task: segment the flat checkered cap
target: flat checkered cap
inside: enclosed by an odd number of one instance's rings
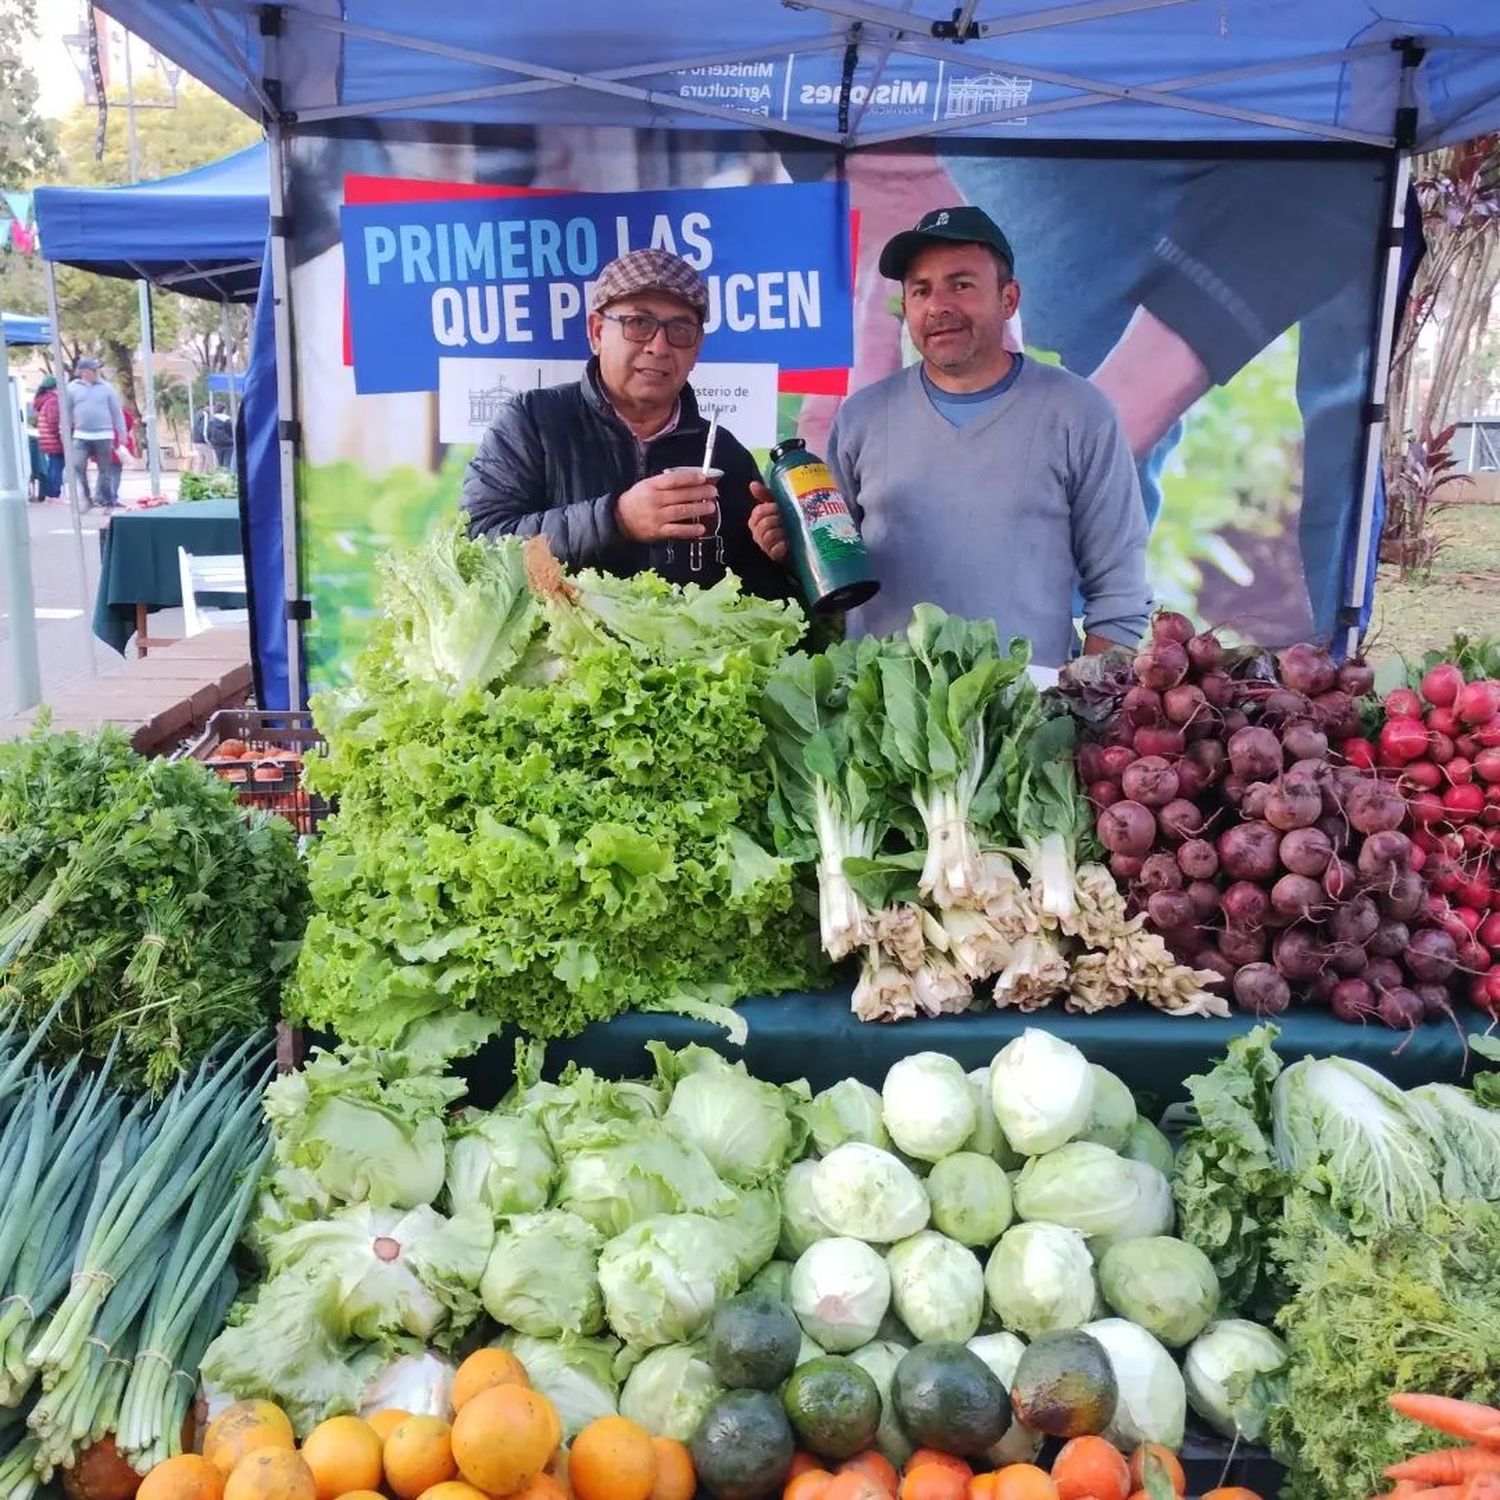
[[[617,258],[603,269],[593,291],[590,310],[598,312],[621,298],[648,292],[658,292],[678,298],[696,311],[702,320],[708,316],[709,300],[707,287],[699,273],[682,258],[664,249],[641,249]]]

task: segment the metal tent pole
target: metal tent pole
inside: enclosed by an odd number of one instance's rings
[[[231,356],[232,343],[228,299],[221,299],[221,336],[225,351],[226,369],[229,379],[229,396],[231,420],[237,423],[239,402],[235,386],[236,374]]]
[[[151,492],[153,496],[161,494],[161,460],[157,429],[157,418],[154,379],[153,341],[154,335],[149,282],[142,278],[137,284],[140,331],[140,353],[144,390],[142,413]],[[139,179],[130,31],[124,31],[124,59],[127,105],[127,132],[130,182],[134,185]]]
[[[90,675],[97,675],[98,667],[94,635],[92,629],[90,590],[78,490],[78,475],[73,453],[71,404],[68,388],[68,378],[63,363],[55,263],[45,261],[45,278],[49,315],[51,322],[53,362],[59,399],[60,434],[64,453],[64,472],[69,502],[71,524],[74,536],[82,625],[86,643]]]
[[[269,163],[270,253],[274,321],[285,617],[287,642],[288,706],[295,711],[305,707],[305,686],[302,679],[302,622],[308,611],[301,593],[296,477],[298,453],[294,351],[290,299],[285,182],[285,142],[279,114],[269,111],[266,121]],[[280,32],[282,17],[279,8],[268,7],[261,13],[264,76],[261,83],[269,103],[280,102]]]
[[[0,328],[0,390],[7,408],[0,415],[0,557],[3,561],[10,629],[16,712],[39,704],[41,697],[35,606],[30,563],[29,522],[18,442],[18,412],[13,410],[7,346]]]
[[[1415,140],[1417,121],[1415,73],[1425,53],[1419,45],[1408,39],[1398,44],[1402,59],[1395,127],[1397,154],[1392,164],[1387,249],[1380,282],[1379,319],[1368,398],[1362,480],[1349,586],[1338,624],[1344,632],[1344,648],[1349,655],[1357,652],[1361,634],[1360,619],[1372,580],[1371,558],[1377,493],[1387,421],[1386,408],[1404,235],[1406,198],[1411,175],[1410,150]]]

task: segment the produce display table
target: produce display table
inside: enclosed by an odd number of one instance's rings
[[[721,1029],[700,1021],[657,1013],[633,1013],[587,1027],[577,1038],[552,1043],[547,1050],[548,1077],[571,1061],[608,1076],[648,1076],[655,1070],[645,1044],[658,1039],[675,1048],[697,1041],[743,1061],[755,1076],[777,1082],[803,1077],[816,1091],[850,1075],[879,1087],[888,1069],[901,1058],[924,1049],[949,1053],[969,1069],[987,1065],[999,1049],[1029,1026],[1040,1027],[1079,1046],[1091,1060],[1111,1069],[1133,1090],[1168,1103],[1185,1098],[1184,1079],[1213,1065],[1231,1039],[1256,1025],[1254,1017],[1176,1019],[1135,1004],[1096,1015],[1074,1015],[1051,1009],[1027,1015],[1009,1009],[889,1024],[861,1023],[850,1012],[848,989],[746,1000],[737,1008],[750,1029],[744,1050],[733,1049]],[[1428,1024],[1410,1033],[1344,1023],[1320,1012],[1292,1011],[1275,1019],[1281,1033],[1278,1050],[1288,1062],[1304,1055],[1344,1055],[1372,1066],[1404,1088],[1431,1081],[1459,1081],[1464,1068],[1465,1046],[1455,1026]],[[480,1097],[503,1093],[510,1075],[510,1041],[487,1048],[465,1069]]]
[[[100,532],[101,569],[93,619],[93,633],[121,654],[133,633],[144,637],[148,611],[179,606],[182,602],[178,547],[197,557],[241,553],[239,500],[231,498],[193,502],[180,502],[147,510],[119,512]],[[210,606],[244,607],[244,595],[203,594],[199,601]]]

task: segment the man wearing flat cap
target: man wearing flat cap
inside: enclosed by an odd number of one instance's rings
[[[699,273],[675,254],[655,249],[631,252],[605,266],[591,296],[587,330],[593,355],[580,382],[519,393],[504,406],[484,435],[464,481],[462,503],[470,536],[544,536],[562,562],[625,576],[652,569],[674,582],[709,586],[733,570],[747,591],[771,599],[792,596],[792,583],[765,548],[776,510],[749,452],[720,426],[709,465],[723,474],[717,481],[701,474],[709,426],[687,381],[702,348],[709,293]]]
[[[1146,628],[1150,602],[1145,563],[1148,533],[1134,462],[1111,401],[1091,384],[1062,368],[1007,350],[1004,330],[1021,303],[1013,250],[1000,229],[981,209],[965,206],[934,210],[885,245],[878,269],[902,287],[903,320],[922,361],[852,395],[840,408],[830,432],[828,462],[846,497],[860,508],[863,537],[882,585],[878,596],[850,616],[850,630],[877,635],[904,629],[914,604],[929,600],[958,615],[994,619],[1001,639],[1026,638],[1036,664],[1057,668],[1076,653],[1075,600],[1083,617],[1084,651],[1136,643]],[[769,541],[779,551],[779,528]]]

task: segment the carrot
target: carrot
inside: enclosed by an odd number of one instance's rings
[[[1435,1395],[1416,1393],[1398,1393],[1389,1397],[1389,1403],[1397,1412],[1432,1429],[1488,1447],[1500,1445],[1500,1410],[1486,1405]]]
[[[1500,1500],[1500,1473],[1487,1471],[1471,1476],[1464,1485],[1464,1500]]]
[[[1411,1493],[1410,1500],[1464,1500],[1465,1484],[1454,1484],[1422,1488]]]
[[[1419,1481],[1428,1486],[1460,1483],[1476,1475],[1491,1473],[1500,1475],[1500,1451],[1478,1447],[1439,1450],[1410,1458],[1385,1469],[1386,1476],[1395,1480]]]

